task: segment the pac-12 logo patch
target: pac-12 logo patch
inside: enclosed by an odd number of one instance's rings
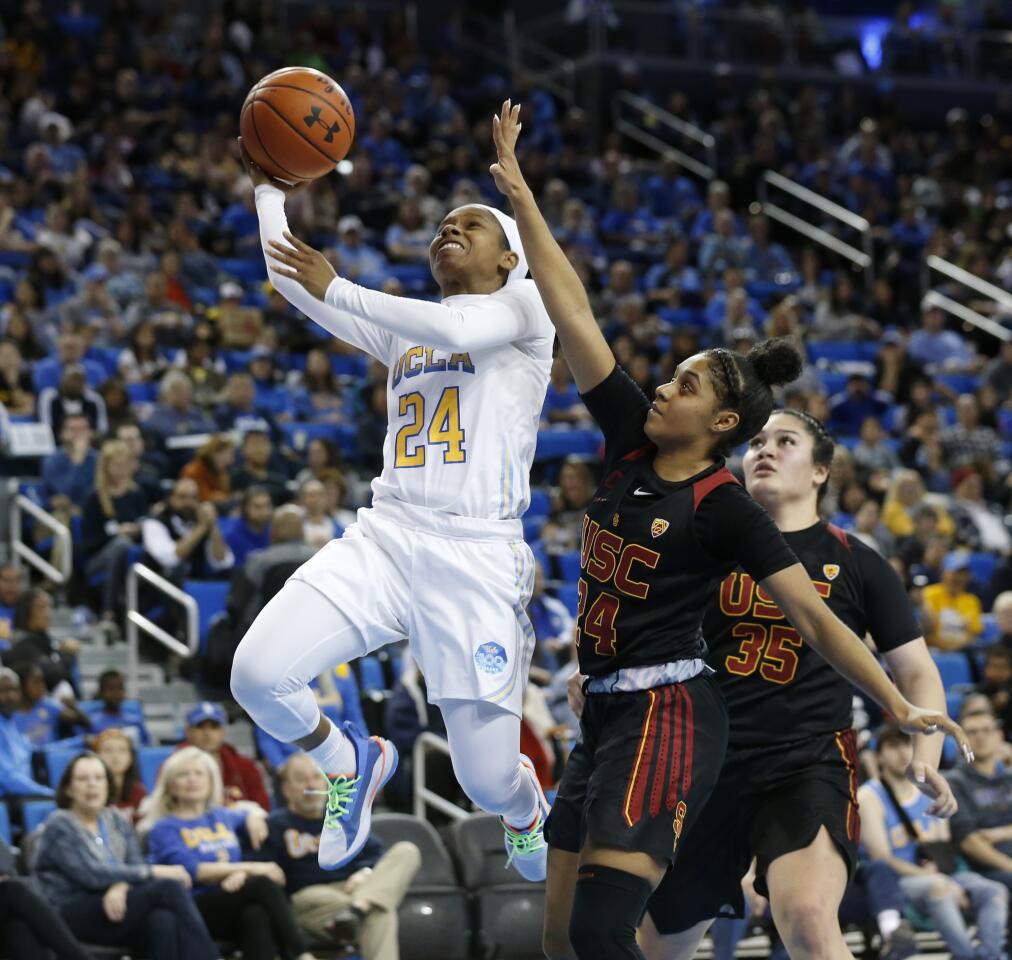
[[[475,662],[480,670],[490,675],[496,675],[502,673],[509,661],[505,650],[500,644],[493,642],[488,642],[480,645],[474,655]]]
[[[664,519],[656,518],[652,521],[651,528],[651,534],[654,539],[665,533],[669,526],[669,521]]]
[[[838,575],[840,571],[840,566],[837,564],[824,564],[823,569],[824,574],[829,581],[833,581]]]

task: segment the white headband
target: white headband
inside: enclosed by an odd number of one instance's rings
[[[528,271],[528,263],[521,243],[519,231],[515,220],[501,211],[488,205],[475,203],[461,205],[457,210],[472,207],[481,209],[493,215],[502,228],[506,237],[509,249],[518,256],[518,264],[511,270],[506,282],[508,283],[518,280],[525,279]]]

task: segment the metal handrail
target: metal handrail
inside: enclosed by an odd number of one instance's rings
[[[197,601],[171,582],[144,564],[136,563],[129,568],[126,581],[127,609],[126,637],[128,650],[128,687],[131,696],[138,696],[138,639],[140,629],[181,657],[187,657],[197,652],[199,641],[199,610]],[[184,644],[140,612],[138,602],[138,579],[143,580],[183,606],[186,612],[187,624],[187,643]]]
[[[922,304],[928,306],[936,306],[959,319],[991,334],[1002,341],[1012,340],[1012,332],[997,322],[937,291],[932,290],[927,293],[922,300]]]
[[[13,495],[10,514],[10,532],[11,546],[15,564],[20,566],[19,562],[22,558],[55,583],[62,585],[68,584],[72,574],[73,554],[71,533],[68,527],[24,495],[16,492],[18,485],[17,480],[12,480],[9,487]],[[27,513],[48,529],[52,531],[59,547],[60,568],[55,567],[23,541],[22,520],[22,512]]]
[[[430,806],[453,819],[465,819],[468,815],[468,811],[446,799],[425,786],[425,763],[428,752],[437,752],[449,757],[450,752],[447,740],[432,733],[422,732],[416,740],[412,752],[413,774],[414,816],[424,819],[426,806]]]
[[[874,278],[873,239],[869,221],[836,203],[774,171],[765,171],[760,179],[758,186],[759,200],[766,215],[850,261],[864,271],[866,284],[870,290]],[[781,190],[800,202],[816,209],[860,234],[862,250],[769,200],[770,187]]]
[[[929,271],[934,270],[994,301],[1003,309],[1012,312],[1012,294],[945,259],[935,255],[931,255],[926,258],[925,263]]]
[[[716,139],[703,129],[676,116],[665,109],[638,95],[625,91],[615,97],[616,129],[622,134],[663,155],[673,157],[686,169],[703,179],[712,180],[717,174]],[[635,124],[621,117],[621,108],[624,104],[639,113],[645,121],[664,125],[679,135],[698,144],[706,152],[706,162],[701,161],[677,147],[673,146],[651,133],[641,124]]]

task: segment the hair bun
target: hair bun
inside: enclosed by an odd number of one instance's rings
[[[771,387],[792,382],[800,376],[802,369],[802,359],[796,348],[786,339],[772,339],[761,342],[750,350],[745,358],[752,366],[759,380]]]

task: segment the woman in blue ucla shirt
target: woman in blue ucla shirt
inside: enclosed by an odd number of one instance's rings
[[[231,809],[224,806],[222,782],[218,766],[209,755],[193,746],[178,751],[163,763],[142,828],[150,824],[149,859],[155,864],[172,864],[184,867],[193,883],[193,900],[213,936],[238,943],[246,960],[272,960],[279,955],[285,960],[316,960],[306,951],[284,893],[285,875],[276,863],[242,861],[238,832],[245,832],[251,847],[257,850],[267,834],[266,814],[258,808]]]
[[[137,838],[127,818],[108,805],[113,786],[111,773],[95,754],[86,752],[75,757],[62,776],[55,795],[59,809],[49,816],[34,852],[33,867],[47,899],[59,910],[72,932],[84,942],[113,946],[127,946],[142,950],[154,960],[217,960],[219,952],[185,890],[190,886],[190,875],[180,867],[145,864]]]

